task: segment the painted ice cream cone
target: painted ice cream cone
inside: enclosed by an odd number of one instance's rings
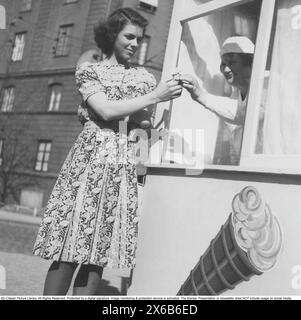
[[[210,245],[184,283],[178,293],[178,295],[217,295],[229,289],[234,289],[236,285],[243,281],[248,281],[253,275],[260,275],[264,272],[269,270],[275,265],[281,248],[282,240],[282,233],[278,220],[272,213],[269,206],[264,202],[255,188],[251,187],[247,187],[234,197],[232,205],[233,210],[226,222],[212,241]]]

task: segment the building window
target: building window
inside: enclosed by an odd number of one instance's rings
[[[64,56],[68,54],[70,39],[72,28],[74,26],[70,25],[64,25],[66,26],[61,26],[59,29],[58,37],[56,40],[56,45],[54,49],[54,55],[57,56]]]
[[[15,97],[15,87],[8,87],[4,89],[2,101],[1,108],[1,112],[8,112],[12,111]]]
[[[58,111],[60,107],[61,98],[62,96],[62,85],[60,84],[52,84],[50,87],[50,97],[49,102],[48,111]]]
[[[138,51],[137,58],[137,63],[140,65],[144,65],[146,63],[147,57],[148,47],[149,49],[150,37],[145,35],[141,43],[140,44]]]
[[[140,0],[138,4],[138,8],[139,8],[152,13],[156,12],[158,5],[158,0]]]
[[[77,0],[65,0],[64,4],[66,4],[75,3],[79,1]]]
[[[38,148],[35,166],[35,170],[38,171],[48,172],[48,167],[51,149],[52,141],[43,140],[39,140],[41,141],[38,141]]]
[[[3,155],[4,141],[3,139],[0,139],[0,168],[2,166],[3,160]]]
[[[25,34],[27,33],[19,33],[15,35],[15,37],[12,54],[11,60],[15,62],[16,61],[21,61],[23,57],[24,50],[25,44]]]
[[[23,12],[30,11],[32,7],[32,0],[22,0],[21,7],[21,12]]]

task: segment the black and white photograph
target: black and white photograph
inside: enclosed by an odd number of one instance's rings
[[[214,299],[241,298],[301,299],[301,0],[0,0],[0,298],[50,297],[123,298]],[[177,306],[179,313],[194,315],[199,310]],[[121,310],[110,305],[103,315],[120,315]],[[175,312],[171,301],[164,312]],[[129,308],[127,316],[132,317],[137,310]]]

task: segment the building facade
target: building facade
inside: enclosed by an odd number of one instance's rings
[[[146,66],[159,81],[161,74],[165,49],[173,5],[173,0],[156,1],[116,0],[9,0],[0,2],[6,10],[6,29],[0,31],[1,54],[0,59],[0,86],[1,90],[0,111],[0,153],[1,201],[20,203],[26,206],[39,208],[45,205],[64,160],[72,144],[81,130],[81,125],[77,118],[77,107],[80,102],[80,97],[76,89],[74,75],[76,63],[82,53],[95,47],[93,29],[94,25],[101,19],[105,19],[111,12],[120,7],[130,6],[138,11],[149,20],[146,35],[133,61],[134,64]]]

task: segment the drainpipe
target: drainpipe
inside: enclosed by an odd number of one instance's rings
[[[107,19],[109,17],[111,9],[112,4],[112,0],[108,0],[108,3],[106,13],[105,19]]]

